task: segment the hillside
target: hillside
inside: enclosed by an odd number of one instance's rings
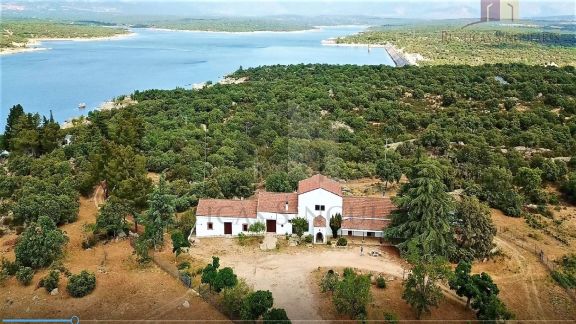
[[[71,233],[65,263],[76,272],[81,269],[70,262],[75,255],[90,254],[78,245],[99,253],[118,232],[130,233],[126,217],[145,223],[144,238],[160,221],[149,218],[159,214],[168,218],[166,229],[190,233],[198,198],[249,198],[259,189],[292,192],[299,180],[318,172],[348,184],[347,190],[367,195],[381,194],[382,185],[370,179],[381,177],[382,166],[398,169],[403,182],[410,184],[428,170],[435,192],[451,209],[452,197],[477,197],[482,203],[466,198],[472,207],[488,215],[485,223],[500,233],[494,240],[503,250],[500,257],[509,258],[492,267],[482,262],[474,267],[491,269],[500,286],[507,287],[501,294],[514,311],[524,309],[513,293],[516,270],[501,272],[501,265],[538,267],[539,274],[529,280],[549,279],[543,287],[548,292],[560,290],[533,253],[521,258],[522,249],[507,241],[509,236],[533,244],[541,242],[562,248],[544,248],[551,264],[568,254],[575,241],[573,207],[576,202],[576,76],[574,67],[550,67],[500,64],[477,66],[441,66],[394,68],[386,66],[316,65],[274,66],[235,71],[223,84],[208,84],[200,90],[151,90],[132,93],[123,108],[91,112],[87,121],[63,129],[51,118],[27,113],[18,105],[11,109],[2,143],[11,155],[3,157],[0,175],[0,212],[4,242],[33,235],[36,224],[50,222]],[[452,241],[451,261],[492,257],[491,235],[481,254]],[[94,190],[106,187],[111,197],[97,215],[79,215]],[[128,246],[115,257],[126,265],[136,261]],[[573,318],[566,303],[570,301],[563,295],[560,318]],[[538,285],[526,283],[523,296],[537,296]],[[148,250],[156,246],[135,244],[139,258],[145,258]],[[455,237],[456,219],[446,217],[450,225],[446,235]],[[552,311],[542,308],[530,315],[544,320]],[[164,174],[154,186],[148,176],[149,172]],[[154,239],[170,241],[161,226]],[[84,238],[78,239],[80,223],[87,222]],[[85,267],[95,268],[100,257],[93,256]],[[26,240],[16,243],[16,254],[3,253],[11,261],[18,256],[18,245]],[[408,185],[398,190],[399,197],[406,197]],[[61,145],[66,134],[71,143]],[[495,210],[491,219],[487,205]],[[446,208],[441,211],[449,215],[453,210]],[[430,214],[441,214],[435,210],[425,210]]]

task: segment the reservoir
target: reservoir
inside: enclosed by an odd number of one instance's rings
[[[41,44],[49,50],[22,53],[0,56],[1,87],[0,100],[0,128],[2,133],[10,107],[20,103],[27,112],[36,112],[47,116],[52,109],[56,121],[62,122],[76,116],[85,115],[105,102],[121,95],[130,94],[135,90],[158,89],[191,88],[195,84],[210,81],[216,82],[241,67],[245,68],[265,65],[311,63],[374,65],[380,64],[395,65],[384,48],[322,46],[321,40],[357,33],[365,28],[357,27],[325,27],[314,30],[295,32],[265,32],[243,33],[173,31],[145,29],[133,29],[135,35],[115,40],[93,41],[46,41]],[[85,105],[85,109],[79,110],[79,104]]]

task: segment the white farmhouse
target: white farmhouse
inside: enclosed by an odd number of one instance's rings
[[[200,199],[197,210],[196,237],[207,237],[231,235],[237,235],[247,231],[250,225],[259,222],[264,223],[266,227],[266,232],[281,235],[292,233],[292,220],[297,217],[302,217],[308,220],[309,226],[308,232],[314,235],[314,243],[325,243],[328,237],[333,236],[329,224],[330,218],[337,214],[341,214],[343,219],[339,234],[346,236],[382,237],[383,230],[390,223],[390,214],[395,208],[390,199],[386,197],[343,197],[341,184],[322,175],[318,174],[299,182],[298,191],[293,193],[282,193],[260,192],[252,199],[240,200]]]

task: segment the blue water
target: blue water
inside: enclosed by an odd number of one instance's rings
[[[378,48],[369,51],[365,48],[332,47],[321,45],[321,40],[350,34],[362,31],[360,27],[333,27],[316,31],[273,33],[235,33],[182,32],[135,29],[135,36],[118,40],[81,42],[63,41],[44,42],[42,46],[51,50],[16,54],[0,57],[1,84],[0,103],[0,133],[4,127],[9,108],[16,104],[22,104],[26,112],[36,112],[46,115],[52,110],[55,118],[61,122],[83,114],[99,106],[104,102],[120,95],[129,94],[136,90],[153,89],[172,89],[178,87],[191,88],[192,84],[210,80],[215,82],[242,66],[245,68],[276,64],[319,63],[342,64],[394,64],[384,49]],[[87,109],[80,111],[78,107],[79,103],[87,103]]]

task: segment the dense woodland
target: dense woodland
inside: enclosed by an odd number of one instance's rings
[[[293,191],[298,181],[317,171],[342,181],[375,176],[386,182],[398,182],[403,173],[410,181],[401,188],[396,203],[399,209],[386,235],[407,252],[414,246],[455,261],[489,256],[496,230],[490,221],[488,205],[514,217],[522,216],[535,227],[542,217],[550,217],[550,206],[576,202],[576,70],[572,67],[561,68],[519,65],[451,66],[421,67],[297,65],[264,67],[237,71],[231,77],[248,79],[244,83],[229,85],[207,85],[203,90],[137,91],[130,97],[139,103],[122,109],[91,112],[87,122],[63,130],[52,119],[26,113],[19,105],[11,109],[2,143],[10,153],[0,173],[1,212],[5,224],[26,234],[28,225],[39,222],[47,227],[74,221],[80,195],[89,196],[95,187],[105,180],[112,197],[101,211],[95,227],[109,236],[125,229],[125,213],[136,214],[150,232],[148,245],[136,247],[141,250],[162,243],[162,230],[174,222],[171,215],[194,207],[200,197],[229,198],[250,197],[261,184],[274,191]],[[50,260],[34,260],[21,248],[24,265],[34,267],[47,265]],[[160,185],[154,188],[146,172],[164,173]],[[459,190],[462,197],[458,202],[448,192]],[[62,145],[64,135],[72,135],[72,144]]]
[[[402,24],[374,27],[365,32],[337,39],[338,43],[380,44],[390,43],[409,53],[416,53],[422,55],[423,60],[418,61],[418,65],[451,65],[455,64],[478,65],[497,63],[517,63],[535,65],[555,64],[561,66],[569,65],[576,66],[576,41],[572,25],[554,22],[538,21],[522,21],[512,26],[498,22],[467,25],[465,21],[456,20],[450,21],[429,22],[406,25]]]
[[[89,22],[58,22],[45,20],[25,19],[7,19],[0,22],[0,49],[6,48],[21,47],[30,40],[41,38],[78,38],[107,37],[127,33],[127,30],[118,28],[108,28]]]

